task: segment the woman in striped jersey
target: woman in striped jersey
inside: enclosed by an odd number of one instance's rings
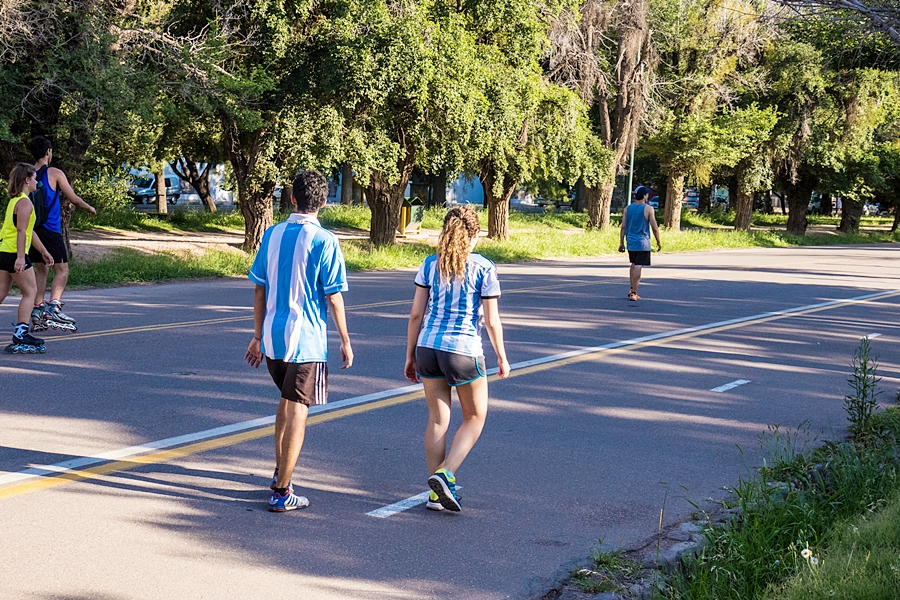
[[[416,291],[409,319],[405,375],[410,381],[423,383],[429,414],[425,437],[425,448],[430,476],[428,483],[431,490],[427,507],[434,510],[460,511],[455,473],[481,434],[487,413],[488,390],[480,329],[485,326],[497,357],[500,377],[506,377],[510,370],[505,351],[498,305],[500,288],[495,266],[491,261],[473,252],[480,229],[477,214],[465,205],[450,210],[445,218],[436,254],[424,260],[415,279]],[[448,453],[446,441],[450,418],[451,388],[456,388],[463,416],[463,422],[456,433]]]

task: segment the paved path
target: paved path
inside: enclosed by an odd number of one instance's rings
[[[430,513],[420,504],[385,517],[384,508],[422,494],[427,476],[421,443],[425,403],[401,378],[406,316],[412,294],[412,272],[353,273],[347,299],[357,364],[347,373],[332,368],[331,411],[314,416],[295,481],[312,502],[310,508],[277,516],[265,511],[266,489],[272,469],[270,427],[276,393],[265,372],[248,369],[241,361],[250,333],[251,285],[240,279],[84,291],[67,294],[67,312],[79,317],[79,334],[50,336],[44,357],[0,355],[0,598],[68,599],[235,598],[289,594],[300,598],[500,598],[525,596],[569,559],[585,556],[601,537],[607,547],[633,544],[653,534],[664,502],[667,523],[688,517],[694,504],[725,496],[722,490],[764,458],[757,439],[772,424],[793,427],[807,420],[812,434],[838,437],[845,424],[841,403],[851,354],[862,335],[872,334],[887,398],[900,384],[898,309],[900,301],[900,247],[886,245],[654,255],[638,304],[625,300],[627,270],[619,256],[592,261],[501,266],[503,315],[514,377],[491,382],[491,408],[485,433],[460,472],[464,513]],[[0,323],[12,319],[14,305],[0,305]]]

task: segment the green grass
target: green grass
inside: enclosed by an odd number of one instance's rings
[[[543,214],[529,214],[511,211],[509,222],[511,240],[501,242],[483,239],[476,250],[497,263],[506,263],[542,260],[586,258],[617,253],[619,215],[613,215],[611,229],[604,232],[587,229],[586,214],[567,212]],[[74,262],[70,285],[97,286],[131,282],[214,276],[243,275],[252,260],[251,256],[217,251],[202,259],[189,254],[163,253],[154,257],[125,250],[94,264]],[[900,241],[900,233],[877,232],[846,235],[829,235],[791,236],[779,230],[745,232],[716,226],[714,219],[729,218],[718,213],[708,216],[684,213],[685,231],[662,231],[663,252],[681,252],[762,247],[846,244]],[[168,221],[133,212],[131,206],[115,207],[113,200],[97,199],[110,205],[93,217],[82,211],[75,212],[72,230],[97,229],[168,232],[234,232],[243,230],[243,219],[240,213],[214,213],[173,211]],[[343,240],[342,247],[349,270],[384,270],[417,267],[423,259],[434,252],[434,247],[424,242],[406,241],[391,247],[375,249],[365,240]],[[368,208],[338,206],[327,208],[320,213],[320,220],[326,228],[350,228],[367,231],[371,219]],[[423,227],[430,230],[440,230],[446,210],[435,208],[424,212]],[[487,213],[479,210],[479,217],[483,227],[487,228]],[[276,222],[283,219],[285,215],[275,215]]]
[[[109,256],[94,262],[73,261],[70,265],[69,287],[103,287],[125,283],[152,282],[179,279],[237,276],[246,276],[252,262],[252,257],[244,253],[211,249],[201,256],[185,252],[165,252],[149,255],[125,248],[117,250]]]
[[[897,469],[900,450],[900,406],[872,416],[879,435],[868,439],[865,445],[846,442],[830,443],[811,451],[792,454],[789,460],[761,470],[761,475],[740,482],[735,489],[738,504],[742,509],[740,518],[706,530],[709,546],[684,571],[674,577],[666,597],[696,600],[719,600],[757,598],[825,598],[830,594],[816,595],[823,589],[829,590],[855,567],[852,560],[847,571],[839,571],[824,582],[819,576],[840,561],[827,559],[832,553],[846,562],[854,540],[860,553],[859,541],[845,538],[847,523],[853,520],[872,519],[883,512],[892,511],[885,521],[900,522],[894,514],[900,510],[900,474]],[[881,534],[885,548],[892,548],[894,565],[899,567],[900,531],[891,530]],[[835,596],[839,598],[896,598],[900,595],[866,595],[862,592]],[[816,566],[800,555],[808,547],[820,563]],[[887,575],[887,562],[882,561],[877,568]],[[806,594],[803,589],[818,590]],[[879,578],[873,576],[867,585]]]

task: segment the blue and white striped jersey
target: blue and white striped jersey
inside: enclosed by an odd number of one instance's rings
[[[439,273],[437,255],[432,255],[424,261],[415,278],[416,285],[430,289],[429,299],[417,343],[421,346],[474,357],[483,356],[481,333],[483,322],[482,298],[498,298],[501,292],[495,265],[491,261],[476,253],[471,253],[467,261],[465,278],[442,282]]]
[[[249,275],[251,281],[266,288],[266,311],[262,334],[262,351],[267,357],[297,363],[327,361],[327,340],[326,331],[327,309],[326,295],[348,290],[344,260],[337,238],[321,226],[316,218],[294,213],[288,220],[267,229]]]

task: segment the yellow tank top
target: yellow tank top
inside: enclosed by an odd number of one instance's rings
[[[25,199],[30,205],[30,201],[26,195],[23,194],[10,200],[7,206],[5,217],[0,228],[0,252],[17,253],[17,229],[13,221],[16,206],[20,200]],[[31,246],[32,235],[35,222],[35,214],[32,207],[26,232],[26,240],[25,253],[27,254]]]

